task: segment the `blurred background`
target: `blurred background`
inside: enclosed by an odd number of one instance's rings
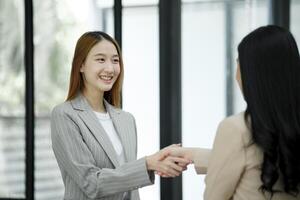
[[[0,199],[18,199],[55,200],[62,199],[64,190],[59,169],[51,148],[50,133],[50,113],[54,106],[64,101],[67,94],[72,57],[77,39],[86,31],[96,30],[105,31],[118,40],[122,47],[125,69],[125,77],[122,95],[123,101],[123,109],[132,113],[136,118],[138,134],[138,157],[149,155],[169,144],[181,142],[185,146],[203,147],[211,148],[218,124],[224,117],[243,111],[245,106],[242,96],[235,82],[235,60],[237,56],[237,45],[246,34],[260,26],[270,24],[277,24],[290,29],[299,44],[300,38],[300,0],[159,0],[22,0],[0,0]],[[155,185],[140,189],[141,200],[187,200],[202,199],[204,188],[204,176],[196,174],[192,165],[182,176],[173,180],[161,180],[157,176]]]

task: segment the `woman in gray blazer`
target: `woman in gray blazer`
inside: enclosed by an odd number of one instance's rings
[[[66,101],[53,109],[51,117],[51,129],[52,147],[60,169],[65,187],[64,200],[86,200],[90,199],[121,200],[129,199],[134,200],[139,200],[138,188],[149,185],[154,183],[154,170],[163,173],[170,177],[178,176],[190,162],[188,159],[167,156],[170,146],[152,155],[136,160],[137,150],[137,140],[135,120],[131,114],[120,109],[120,95],[124,71],[122,59],[119,47],[115,40],[103,32],[87,32],[80,37],[76,46],[72,66],[68,96]]]
[[[259,28],[248,34],[241,42],[238,47],[238,54],[236,78],[247,104],[246,111],[224,119],[219,125],[212,150],[197,148],[172,149],[171,156],[182,156],[193,160],[197,173],[207,173],[205,180],[206,186],[203,200],[300,200],[300,193],[300,79],[300,59],[297,45],[292,35],[289,31],[277,26],[270,25]]]

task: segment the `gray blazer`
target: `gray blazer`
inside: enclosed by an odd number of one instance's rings
[[[131,114],[116,108],[105,101],[105,107],[111,117],[124,149],[126,163],[122,165],[118,162],[117,155],[109,138],[93,112],[90,106],[82,94],[78,94],[76,98],[70,101],[67,101],[55,107],[52,112],[51,117],[51,131],[52,147],[60,169],[65,187],[64,200],[89,200],[93,199],[110,200],[119,200],[124,199],[139,200],[138,188],[154,183],[154,176],[153,172],[148,172],[146,166],[145,157],[136,161],[137,147],[137,139],[135,122],[134,118]]]

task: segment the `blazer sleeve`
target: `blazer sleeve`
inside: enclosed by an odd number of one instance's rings
[[[147,171],[145,158],[129,162],[121,166],[114,169],[97,167],[92,154],[89,150],[82,137],[79,128],[70,115],[62,109],[57,108],[53,110],[51,117],[51,131],[52,147],[60,168],[65,171],[84,193],[91,199],[96,199],[122,192],[133,190],[148,185],[153,184],[153,180],[149,176]]]
[[[242,136],[242,132],[232,120],[226,119],[222,122],[221,122],[218,128],[214,143],[213,148],[211,155],[209,159],[207,175],[205,179],[206,188],[204,194],[204,200],[227,200],[231,199],[233,195],[241,177],[245,167],[246,160],[245,147],[243,143]]]
[[[207,172],[208,165],[209,161],[209,158],[211,154],[211,149],[199,148],[195,148],[193,149],[193,153],[194,161],[193,159],[194,165],[194,167],[197,174],[206,174]]]

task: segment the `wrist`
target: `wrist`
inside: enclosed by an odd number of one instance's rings
[[[194,148],[188,148],[186,149],[186,153],[187,159],[188,159],[194,162],[194,156],[195,158],[194,152],[195,152]]]
[[[154,170],[154,168],[152,156],[146,156],[145,158],[146,162],[146,166],[147,170]]]

